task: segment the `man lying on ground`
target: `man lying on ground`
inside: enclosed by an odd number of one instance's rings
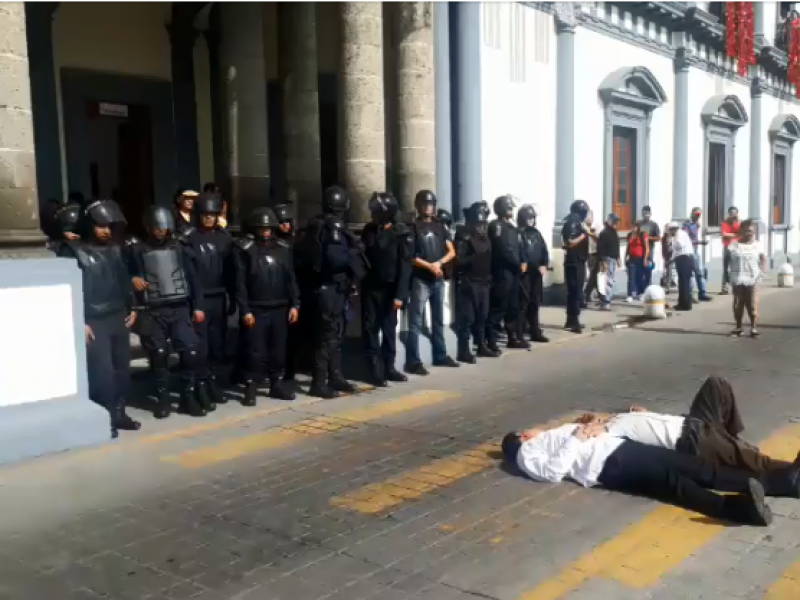
[[[652,498],[698,512],[709,517],[758,526],[766,526],[771,522],[772,514],[764,499],[765,493],[761,484],[744,470],[715,466],[700,457],[683,454],[664,448],[642,444],[611,435],[602,423],[577,424],[573,423],[548,430],[533,429],[506,434],[502,446],[505,458],[534,480],[554,483],[569,478],[586,487],[601,485],[608,489]],[[730,495],[720,495],[705,488],[734,493]]]
[[[638,406],[631,407],[630,412],[609,416],[588,413],[577,419],[578,423],[602,423],[611,435],[652,446],[656,446],[701,458],[715,465],[741,469],[758,478],[765,486],[768,495],[798,497],[800,474],[800,452],[793,463],[771,458],[761,453],[758,448],[742,440],[738,436],[744,429],[732,387],[728,381],[712,375],[703,384],[697,393],[686,417],[655,413]]]

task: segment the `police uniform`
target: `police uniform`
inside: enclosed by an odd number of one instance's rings
[[[586,262],[588,258],[588,238],[583,228],[583,223],[588,213],[588,205],[583,200],[577,200],[571,205],[570,213],[566,218],[562,228],[562,240],[564,244],[564,278],[567,290],[566,322],[564,328],[575,333],[580,333],[583,328],[580,323],[582,296],[586,271]],[[568,243],[579,239],[583,236],[583,240],[573,247],[569,247]]]
[[[196,274],[196,257],[190,248],[172,237],[175,221],[172,211],[160,206],[150,206],[145,219],[145,227],[148,232],[148,239],[133,246],[131,250],[131,275],[147,283],[147,289],[140,293],[141,302],[146,308],[142,319],[137,321],[137,332],[152,361],[157,403],[154,413],[157,418],[167,418],[172,410],[169,392],[169,341],[180,356],[179,372],[182,383],[181,408],[191,416],[204,416],[216,407],[210,394],[208,383],[204,376],[204,359],[199,339],[193,327],[192,314],[203,311],[203,292]],[[154,229],[169,230],[165,239],[159,241],[151,234]]]
[[[498,218],[489,225],[489,237],[492,243],[492,284],[490,298],[490,311],[487,332],[488,347],[495,352],[499,351],[498,342],[501,323],[505,323],[505,327],[508,337],[507,348],[529,348],[529,343],[518,337],[519,302],[521,269],[523,264],[518,229],[509,221],[515,207],[513,198],[509,196],[501,196],[495,200],[494,210]]]
[[[270,397],[292,401],[296,395],[283,387],[280,377],[284,367],[290,311],[299,311],[299,293],[295,279],[291,253],[289,249],[271,236],[278,223],[274,212],[267,208],[258,208],[248,217],[248,226],[255,232],[255,239],[243,238],[236,241],[235,259],[236,269],[236,299],[247,347],[247,358],[245,372],[246,387],[243,405],[255,406],[258,384],[267,377],[270,384]],[[255,322],[248,328],[245,319],[251,315]],[[266,229],[267,236],[261,229]]]
[[[470,349],[470,335],[477,347],[478,356],[487,357],[497,357],[501,353],[490,350],[486,344],[487,323],[489,308],[492,256],[491,243],[487,235],[487,215],[477,203],[464,210],[465,218],[464,228],[456,236],[457,324],[458,346],[457,361],[474,364],[477,360]]]
[[[347,228],[342,217],[349,209],[350,203],[346,190],[334,185],[323,193],[323,214],[310,220],[303,236],[295,244],[295,256],[299,266],[314,294],[314,361],[310,394],[324,398],[334,398],[341,392],[352,393],[357,389],[343,377],[341,369],[341,347],[344,338],[346,323],[346,312],[352,287],[364,277],[367,265],[358,241]]]
[[[311,314],[307,309],[311,308],[311,304],[307,305],[308,299],[308,293],[304,294],[300,280],[295,273],[300,296],[300,303],[304,308],[297,322],[290,324],[288,329],[284,373],[283,381],[294,381],[296,372],[296,361],[306,340],[310,339],[313,334],[313,323],[307,316]],[[276,242],[287,249],[291,254],[293,259],[294,251],[295,233],[293,211],[293,204],[282,204],[274,207],[273,211],[279,225],[273,232]],[[289,224],[289,231],[284,232],[281,226]]]
[[[518,323],[517,335],[519,339],[524,339],[524,326],[527,320],[528,330],[533,342],[545,343],[549,341],[542,333],[539,317],[539,313],[543,295],[543,277],[539,268],[548,266],[550,261],[548,248],[545,239],[536,227],[536,213],[533,207],[529,205],[523,205],[518,211],[517,220],[523,259],[527,266],[526,272],[522,275],[520,285],[520,316]]]
[[[419,341],[426,305],[430,305],[431,338],[433,365],[438,366],[456,367],[460,365],[447,355],[444,333],[444,297],[446,290],[443,277],[437,277],[430,270],[415,265],[412,270],[411,295],[408,310],[409,329],[406,345],[405,371],[417,375],[428,375],[427,371],[422,363],[419,352]],[[448,246],[451,242],[450,234],[443,224],[430,216],[434,214],[437,200],[435,194],[428,190],[422,190],[416,194],[414,205],[419,218],[412,224],[412,237],[413,259],[420,259],[431,264],[440,263],[448,253]]]
[[[229,306],[233,307],[233,302],[227,302],[228,297],[233,297],[234,266],[233,261],[233,239],[229,233],[216,226],[211,229],[205,229],[199,226],[192,226],[176,236],[178,240],[186,244],[192,249],[196,259],[196,275],[203,292],[203,311],[206,317],[202,322],[193,324],[199,339],[204,361],[202,378],[209,381],[209,391],[214,403],[224,402],[225,398],[217,392],[213,384],[216,378],[212,367],[222,364],[226,356],[226,337]],[[194,209],[198,215],[207,214],[219,215],[221,211],[221,200],[218,195],[204,192],[195,200]]]
[[[370,269],[362,282],[361,293],[361,310],[362,342],[369,369],[371,383],[384,388],[388,381],[399,382],[407,381],[407,377],[395,369],[396,354],[397,318],[398,311],[394,302],[406,303],[409,293],[411,269],[410,258],[410,229],[401,222],[396,222],[398,203],[392,195],[387,193],[375,193],[369,201],[369,207],[374,220],[367,224],[362,233],[362,240]]]
[[[87,207],[83,222],[84,228],[84,241],[64,241],[59,248],[59,256],[76,259],[82,273],[84,310],[87,338],[86,353],[90,399],[109,410],[113,438],[117,436],[117,430],[138,430],[141,425],[126,414],[125,402],[130,380],[130,334],[125,320],[131,314],[132,288],[121,248],[110,240],[105,242],[95,238],[93,230],[94,226],[122,227],[125,221],[119,206],[111,200],[93,202]]]

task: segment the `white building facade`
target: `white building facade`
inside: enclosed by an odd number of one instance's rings
[[[479,176],[470,176],[471,164],[461,159],[454,164],[464,196],[491,198],[510,192],[538,207],[540,229],[553,232],[554,245],[558,243],[559,224],[576,198],[587,201],[599,222],[611,211],[620,216],[622,233],[650,205],[654,220],[662,227],[672,219],[687,219],[692,207],[700,207],[709,243],[704,252],[710,279],[720,276],[722,257],[719,224],[731,206],[737,206],[741,218],[758,218],[760,234],[775,265],[800,252],[799,211],[795,182],[800,182],[800,161],[794,160],[793,147],[800,134],[800,103],[786,79],[786,55],[779,30],[791,4],[772,2],[754,3],[757,65],[749,67],[746,77],[738,76],[735,61],[725,56],[724,3],[634,2],[531,3],[476,4],[471,42],[479,44],[480,95],[465,96],[466,86],[458,82],[461,104],[459,114],[480,115],[479,140],[481,166]],[[559,252],[555,251],[551,283],[562,283]]]

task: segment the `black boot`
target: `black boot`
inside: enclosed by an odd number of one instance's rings
[[[254,381],[248,381],[246,384],[244,396],[242,403],[243,406],[252,407],[256,406],[257,400],[258,387],[258,383]]]
[[[328,366],[326,361],[322,361],[316,362],[320,359],[315,358],[315,363],[313,366],[311,385],[309,389],[309,395],[325,399],[332,399],[338,397],[340,393],[327,385]]]
[[[506,346],[510,349],[530,349],[530,343],[525,340],[520,338],[515,334],[509,334],[508,339]]]
[[[388,382],[384,373],[383,366],[377,358],[368,358],[368,372],[367,383],[368,383],[377,387],[388,387]]]
[[[222,404],[226,404],[228,400],[219,390],[217,383],[217,378],[216,374],[212,369],[208,383],[209,391],[212,402],[218,405]]]
[[[180,405],[184,413],[194,417],[205,417],[208,411],[197,401],[197,388],[194,383],[185,383],[181,393]]]
[[[724,496],[724,513],[723,517],[733,522],[757,526],[768,526],[772,520],[772,512],[765,500],[764,490],[760,483],[754,479],[750,479],[748,483],[748,491],[744,493]]]
[[[543,333],[542,329],[537,326],[531,325],[531,341],[537,343],[548,343],[550,340]]]
[[[583,330],[583,327],[580,323],[577,317],[568,317],[564,327],[564,329],[570,332],[577,334],[581,334]]]
[[[167,418],[170,416],[172,408],[171,403],[171,399],[169,391],[167,388],[158,388],[156,391],[156,405],[153,412],[155,419],[162,419]]]
[[[478,345],[477,352],[477,357],[493,358],[497,358],[502,355],[502,352],[496,343],[491,344],[487,344],[483,343]]]
[[[296,396],[293,392],[286,388],[278,377],[272,377],[270,380],[270,390],[269,395],[271,398],[288,401],[295,400]]]
[[[460,362],[468,364],[475,364],[477,361],[475,355],[472,354],[470,346],[469,340],[463,341],[459,339],[456,359]]]
[[[408,381],[408,377],[397,370],[394,365],[394,361],[385,363],[384,375],[389,382],[395,382],[400,383]]]
[[[344,378],[341,371],[341,348],[337,348],[331,357],[328,367],[328,386],[333,389],[341,393],[351,394],[357,392],[357,387]]]
[[[208,381],[196,381],[196,396],[198,404],[207,412],[212,412],[216,410],[217,406],[215,402],[211,387]]]
[[[141,423],[133,419],[123,410],[119,416],[119,417],[114,420],[114,427],[119,430],[128,431],[138,431],[141,427]]]

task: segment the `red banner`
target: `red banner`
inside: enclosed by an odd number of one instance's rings
[[[726,37],[725,41],[726,55],[731,58],[735,58],[739,55],[738,48],[738,33],[739,15],[741,2],[728,2],[726,5]]]
[[[787,70],[787,79],[791,84],[795,85],[795,89],[796,97],[800,98],[800,19],[795,19],[789,25],[789,36]]]

